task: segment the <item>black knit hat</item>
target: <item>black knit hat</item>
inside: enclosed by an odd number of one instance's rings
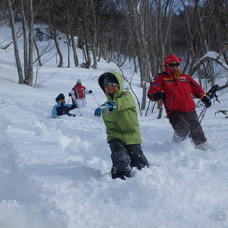
[[[65,99],[65,97],[63,93],[61,93],[56,97],[55,101],[56,99],[56,103],[57,102],[62,99]]]
[[[104,75],[103,86],[110,85],[119,86],[118,80],[117,80],[116,76],[110,73],[106,73],[105,77]]]

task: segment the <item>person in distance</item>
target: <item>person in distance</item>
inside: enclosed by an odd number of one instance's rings
[[[69,95],[72,99],[72,103],[74,101],[77,106],[77,108],[86,107],[86,94],[91,94],[92,92],[92,90],[87,90],[85,86],[83,86],[80,79],[79,78],[76,82],[76,85],[74,86],[69,94]]]
[[[73,117],[77,116],[75,114],[71,114],[70,111],[71,110],[75,109],[77,107],[75,103],[71,104],[66,104],[65,101],[65,97],[63,93],[60,93],[56,98],[56,100],[55,98],[57,104],[54,105],[52,109],[52,118],[56,118],[63,115],[73,116]]]

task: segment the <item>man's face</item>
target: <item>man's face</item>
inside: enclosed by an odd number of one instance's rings
[[[111,95],[115,94],[119,89],[119,87],[114,85],[105,85],[104,89],[106,94]]]
[[[178,62],[171,62],[167,64],[166,63],[166,68],[170,71],[175,74],[176,73],[179,71],[179,67],[180,63]]]

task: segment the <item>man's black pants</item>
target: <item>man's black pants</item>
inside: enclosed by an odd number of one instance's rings
[[[196,144],[194,145],[199,145],[207,141],[206,140],[206,139],[202,128],[199,122],[198,117],[196,111],[192,112],[188,112],[174,111],[168,115],[169,121],[172,126],[174,130],[176,135],[181,139],[179,140],[184,140],[185,138],[189,136],[193,141]]]

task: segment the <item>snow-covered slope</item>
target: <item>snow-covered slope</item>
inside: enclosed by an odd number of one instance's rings
[[[189,140],[178,144],[172,142],[172,129],[166,117],[156,120],[157,112],[139,118],[140,126],[143,140],[142,148],[151,165],[150,167],[139,172],[135,169],[136,175],[128,180],[112,180],[109,174],[111,164],[109,147],[106,142],[105,129],[101,118],[93,117],[94,109],[105,100],[104,96],[97,83],[97,78],[102,72],[115,69],[115,65],[100,62],[97,70],[77,68],[58,68],[51,62],[42,67],[40,71],[40,81],[44,81],[37,89],[17,84],[17,75],[13,58],[13,48],[10,47],[7,52],[0,50],[0,198],[0,227],[7,228],[76,228],[137,228],[198,227],[203,228],[228,227],[228,119],[221,115],[214,115],[218,109],[228,109],[228,91],[224,90],[218,93],[221,103],[215,103],[207,112],[202,124],[211,148],[206,151],[196,150]],[[87,95],[87,108],[72,111],[77,117],[63,117],[59,119],[50,119],[51,108],[55,103],[55,97],[61,92],[67,95],[79,77],[86,87],[93,90],[93,95]],[[138,79],[134,78],[134,89],[140,98],[141,90],[138,86]]]

